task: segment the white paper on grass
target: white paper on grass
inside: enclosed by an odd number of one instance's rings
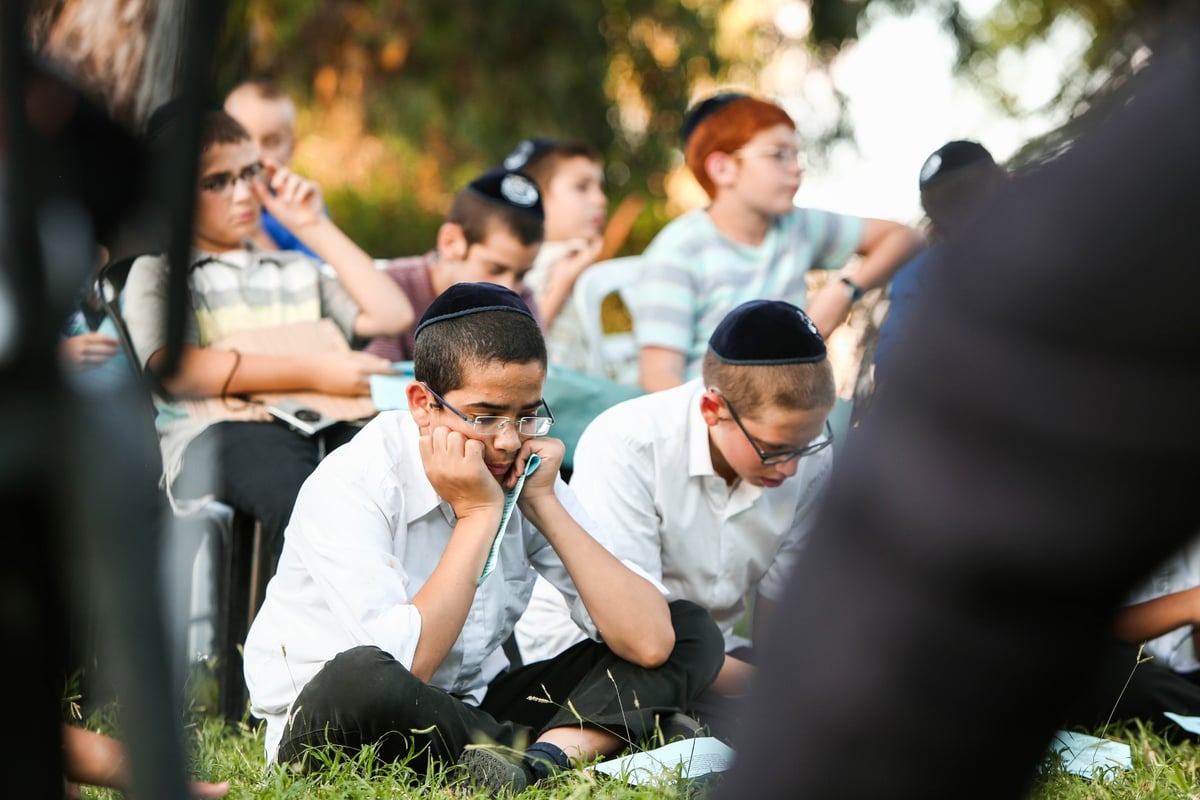
[[[1080,733],[1060,730],[1055,733],[1050,749],[1059,756],[1066,770],[1070,773],[1091,779],[1104,776],[1105,772],[1114,769],[1132,769],[1131,750],[1129,745]]]
[[[593,767],[594,771],[625,780],[629,784],[637,785],[670,782],[679,778],[694,779],[710,773],[725,771],[732,765],[734,750],[716,738],[710,736],[678,741],[649,751],[639,752],[610,761],[601,762]]]
[[[1173,712],[1164,712],[1164,715],[1189,732],[1196,734],[1200,734],[1200,717],[1183,715]]]

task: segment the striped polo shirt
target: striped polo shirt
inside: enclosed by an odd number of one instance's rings
[[[630,293],[634,304],[635,334],[639,347],[658,346],[686,354],[687,360],[686,378],[697,377],[710,335],[728,312],[742,303],[757,299],[784,300],[806,308],[808,269],[839,269],[854,255],[863,235],[863,219],[815,209],[796,208],[792,213],[775,218],[762,243],[756,246],[734,242],[718,230],[704,208],[688,212],[667,224],[644,251],[644,271],[635,292]]]

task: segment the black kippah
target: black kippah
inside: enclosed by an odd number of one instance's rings
[[[550,138],[529,138],[521,141],[514,148],[502,161],[502,166],[509,170],[520,170],[532,161],[534,161],[547,151],[559,145],[559,140]]]
[[[923,189],[954,172],[967,167],[985,165],[996,168],[995,162],[989,151],[980,144],[969,140],[956,140],[948,142],[928,156],[921,168],[919,178],[919,188]]]
[[[543,207],[540,193],[534,181],[521,171],[498,168],[489,171],[473,180],[465,189],[488,201],[513,208],[523,212],[535,214],[540,218],[544,217]]]
[[[708,117],[730,103],[748,97],[748,95],[736,92],[722,92],[706,99],[694,106],[685,114],[680,131],[681,142],[685,148],[688,140],[697,127]]]
[[[452,285],[434,300],[422,315],[414,333],[414,340],[420,335],[423,329],[433,324],[477,313],[491,311],[505,311],[519,313],[533,319],[533,315],[519,294],[505,287],[495,284],[483,282],[465,282]]]
[[[709,340],[709,350],[721,361],[735,365],[771,365],[820,362],[827,357],[826,346],[814,323],[801,309],[787,302],[772,300],[755,300],[741,304],[728,314],[716,328]]]

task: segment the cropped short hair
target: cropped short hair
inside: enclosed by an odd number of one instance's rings
[[[582,141],[576,140],[562,140],[548,146],[523,165],[520,169],[535,181],[543,194],[547,191],[550,182],[564,161],[576,158],[585,158],[594,163],[602,165],[603,159],[598,149]]]
[[[827,357],[818,362],[763,365],[735,365],[720,360],[709,350],[703,358],[702,371],[705,386],[718,389],[737,409],[742,416],[755,417],[776,408],[798,409],[803,411],[832,409],[836,401],[836,389],[832,367]]]
[[[508,311],[482,311],[442,321],[424,328],[416,339],[413,357],[415,378],[441,394],[460,388],[465,382],[469,367],[496,364],[526,364],[534,361],[546,367],[547,353],[544,338],[533,317]]]
[[[251,137],[247,130],[234,118],[223,110],[207,110],[202,119],[199,151],[202,155],[215,146],[225,144],[234,144],[245,141],[250,141]]]
[[[250,90],[258,97],[264,100],[286,100],[291,101],[289,94],[273,79],[263,76],[258,76],[243,80],[231,89],[227,97],[245,90]]]
[[[480,244],[490,231],[497,228],[511,233],[522,245],[529,246],[541,243],[544,238],[544,221],[540,213],[535,214],[515,206],[500,203],[486,199],[465,186],[455,194],[446,221],[461,226],[467,245]]]
[[[703,163],[713,152],[731,153],[742,147],[760,131],[780,125],[786,125],[795,130],[795,121],[778,105],[758,98],[744,97],[725,104],[702,121],[690,134],[686,142],[685,160],[688,167],[710,198],[716,196],[716,188]]]

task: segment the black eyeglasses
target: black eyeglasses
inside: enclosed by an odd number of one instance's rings
[[[831,424],[827,418],[825,424],[824,438],[811,443],[803,448],[769,453],[763,450],[744,426],[729,400],[717,388],[710,388],[711,392],[722,398],[731,418],[740,429],[754,449],[763,465],[775,465],[818,452],[832,444],[834,436]]]
[[[256,162],[247,166],[237,173],[227,172],[216,173],[202,178],[199,184],[201,190],[216,194],[224,195],[230,192],[239,180],[247,183],[258,182],[263,178],[264,166],[261,162]]]
[[[470,417],[452,406],[425,382],[420,383],[435,399],[439,404],[472,426],[473,432],[483,436],[497,436],[515,421],[511,417],[489,415]],[[546,410],[548,416],[536,416],[522,417],[516,420],[517,431],[521,436],[538,437],[547,435],[555,421],[551,409],[543,398],[542,405]]]

